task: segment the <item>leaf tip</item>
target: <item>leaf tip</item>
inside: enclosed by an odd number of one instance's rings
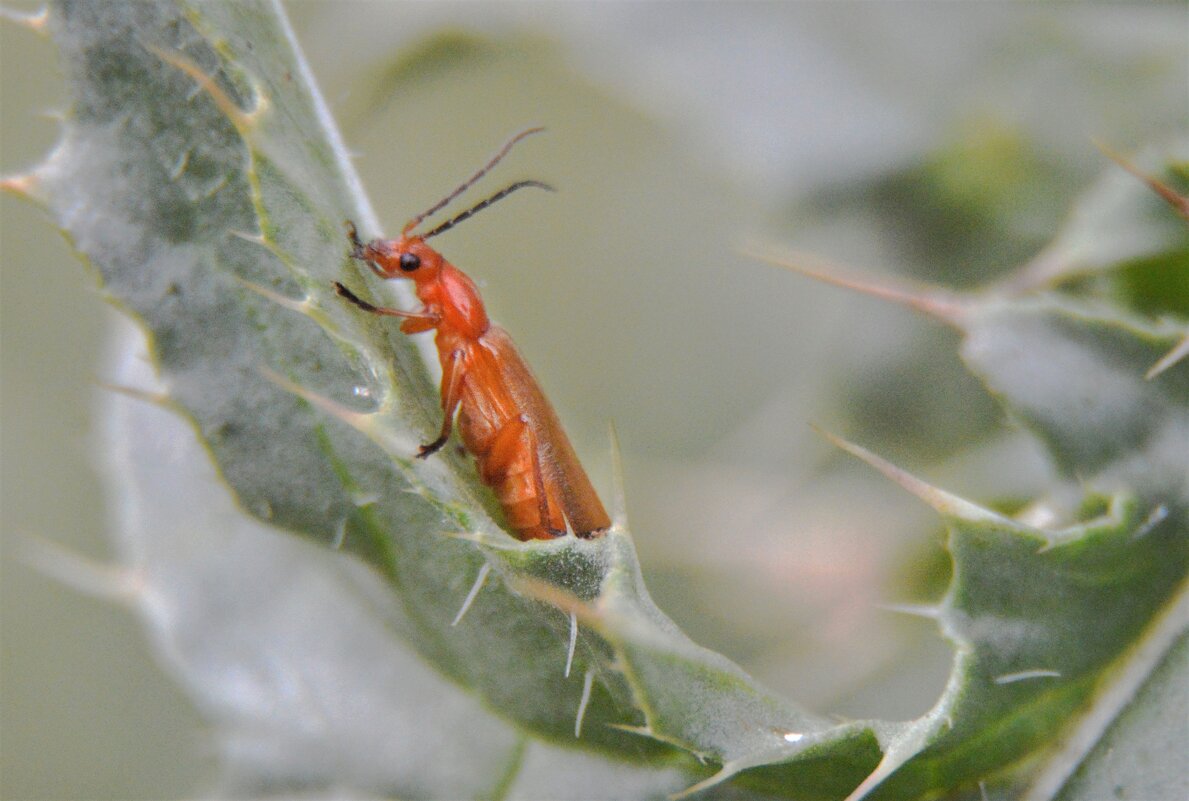
[[[568,678],[570,675],[576,650],[578,627],[577,615],[572,611],[569,614],[569,636],[566,661],[564,671],[564,677]]]
[[[1166,183],[1153,175],[1142,170],[1132,161],[1111,148],[1100,140],[1092,139],[1093,143],[1103,154],[1129,173],[1145,183],[1180,216],[1189,222],[1189,197],[1182,195]]]
[[[99,380],[95,383],[102,389],[126,396],[135,400],[144,402],[165,410],[177,412],[179,409],[172,398],[168,393],[144,390],[134,387]]]
[[[987,521],[1004,522],[1004,518],[980,506],[933,486],[868,450],[815,426],[811,426],[822,436],[837,447],[861,460],[881,473],[886,477],[920,499],[944,516],[966,520],[972,522]]]
[[[708,777],[678,792],[668,795],[669,801],[680,801],[704,790],[711,788],[728,780],[741,770],[746,765],[728,762],[723,764],[720,770]]]
[[[276,256],[282,261],[288,263],[292,263],[292,258],[290,257],[279,248],[275,240],[271,239],[263,232],[256,233],[234,229],[228,231],[228,234],[242,240],[259,246]]]
[[[594,672],[593,669],[589,669],[584,673],[583,688],[576,715],[574,733],[575,739],[580,739],[584,719],[587,707],[589,703],[593,687]]]
[[[36,11],[30,12],[21,12],[14,9],[0,8],[0,19],[19,25],[41,36],[49,36],[49,10],[46,6]]]
[[[889,603],[885,604],[876,604],[876,608],[886,611],[901,614],[933,620],[937,620],[941,618],[942,610],[939,606],[931,604],[910,604]]]
[[[300,299],[289,297],[263,286],[247,280],[237,275],[232,275],[233,279],[243,287],[273,302],[282,307],[302,314],[308,317],[312,316],[313,304],[308,296]]]
[[[914,285],[885,278],[877,279],[871,276],[848,275],[845,268],[804,251],[784,250],[777,252],[770,247],[748,244],[743,247],[743,254],[819,281],[908,307],[960,330],[970,304],[957,294],[939,287]]]
[[[0,178],[0,190],[25,199],[44,205],[46,198],[44,192],[44,185],[37,171]]]
[[[1046,678],[1061,678],[1063,674],[1059,671],[1050,669],[1029,669],[1000,675],[993,677],[993,683],[997,685],[1004,685],[1024,681]]]
[[[626,494],[621,450],[618,436],[613,421],[608,421],[608,432],[610,445],[612,472],[612,491],[611,506],[612,528],[619,530],[627,530]]]
[[[476,578],[457,613],[450,623],[451,627],[457,626],[464,617],[471,607],[474,601],[485,584],[491,571],[491,563],[485,561],[478,571]]]
[[[18,539],[17,546],[20,560],[39,573],[85,595],[129,605],[144,595],[145,588],[144,575],[139,571],[122,565],[102,563],[88,558],[67,547],[43,538],[25,535]]]
[[[257,368],[263,376],[281,388],[302,399],[321,411],[341,421],[374,439],[379,435],[380,427],[375,421],[382,416],[372,412],[357,412],[329,398],[305,388],[267,367],[262,365]]]
[[[508,585],[516,592],[527,597],[554,607],[570,616],[574,623],[581,622],[596,628],[602,621],[602,615],[599,610],[562,588],[541,579],[519,576],[508,579]]]
[[[160,47],[150,42],[142,42],[143,47],[161,60],[190,77],[212,100],[221,113],[227,118],[241,135],[245,137],[254,127],[267,106],[266,97],[258,91],[254,92],[256,99],[256,106],[250,110],[241,109],[218,84],[212,76],[204,71],[180,52]]]
[[[1189,332],[1183,334],[1181,339],[1145,373],[1145,379],[1149,381],[1153,380],[1172,367],[1189,356]]]
[[[331,550],[340,551],[345,543],[347,534],[347,520],[345,518],[338,521],[335,526],[333,538],[330,543]]]

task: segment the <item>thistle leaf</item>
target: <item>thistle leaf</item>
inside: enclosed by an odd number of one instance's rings
[[[962,307],[963,356],[1007,410],[1036,433],[1066,475],[1085,483],[1038,493],[1029,515],[1012,519],[934,488],[855,446],[845,446],[935,507],[948,527],[954,577],[937,615],[956,652],[949,684],[932,711],[910,723],[834,722],[775,696],[728,659],[693,643],[650,601],[626,525],[594,540],[517,543],[500,530],[472,468],[454,454],[422,463],[411,456],[434,429],[439,405],[415,345],[391,327],[345,306],[330,289],[337,279],[367,294],[341,234],[344,218],[378,232],[347,157],[277,5],[260,3],[60,4],[49,16],[73,102],[59,147],[20,187],[40,198],[99,275],[105,294],[142,326],[157,376],[139,384],[187,422],[211,459],[242,514],[192,490],[209,479],[157,470],[183,436],[125,419],[114,447],[116,472],[132,478],[120,516],[125,558],[144,580],[138,599],[163,656],[214,724],[234,796],[335,788],[357,795],[562,796],[583,792],[573,775],[595,776],[614,798],[700,792],[731,779],[738,794],[806,799],[938,797],[995,777],[1010,787],[1025,783],[1014,766],[1048,760],[1052,741],[1081,722],[1085,748],[1050,756],[1060,766],[1034,792],[1080,794],[1113,774],[1101,752],[1118,730],[1147,722],[1184,669],[1172,656],[1181,637],[1189,520],[1189,388],[1183,363],[1148,381],[1144,374],[1183,340],[1185,327],[1111,294],[1093,299],[1023,281],[1015,295],[987,294]],[[1059,277],[1182,250],[1177,244],[1119,246],[1095,240],[1049,257]],[[159,500],[185,498],[193,515],[168,525]],[[1107,704],[1123,686],[1136,688],[1136,704]],[[430,697],[442,705],[432,725],[422,723]],[[426,754],[454,753],[465,771]]]

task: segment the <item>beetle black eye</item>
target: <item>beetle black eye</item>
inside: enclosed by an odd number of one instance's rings
[[[400,255],[399,266],[402,271],[411,272],[419,268],[421,263],[419,257],[415,254],[406,252]]]

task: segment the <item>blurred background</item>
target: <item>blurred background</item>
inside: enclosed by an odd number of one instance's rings
[[[818,712],[903,719],[928,710],[948,673],[949,650],[932,625],[886,608],[936,599],[947,578],[940,528],[928,509],[814,435],[810,423],[844,435],[950,491],[1007,504],[1042,490],[1050,471],[1039,451],[1006,421],[956,357],[957,336],[909,312],[820,285],[744,255],[757,245],[790,245],[872,273],[897,273],[950,286],[973,287],[1025,262],[1056,231],[1073,200],[1108,166],[1093,138],[1126,152],[1183,131],[1189,110],[1189,14],[1183,5],[859,4],[299,3],[286,9],[382,221],[390,232],[452,188],[515,130],[542,123],[550,132],[519,145],[486,188],[531,176],[559,187],[557,195],[517,195],[441,238],[439,248],[480,283],[491,314],[512,333],[557,407],[604,498],[612,486],[606,423],[613,420],[622,446],[630,523],[655,600],[696,640],[728,655],[765,683]],[[6,798],[176,798],[202,785],[213,767],[200,716],[155,662],[134,618],[123,610],[64,589],[17,559],[21,537],[48,538],[101,561],[107,557],[102,484],[92,454],[96,381],[105,378],[104,335],[114,314],[96,296],[94,279],[39,210],[5,195],[0,229],[2,534],[0,625],[0,795]],[[52,147],[64,99],[51,44],[12,21],[0,25],[0,170],[20,173]]]

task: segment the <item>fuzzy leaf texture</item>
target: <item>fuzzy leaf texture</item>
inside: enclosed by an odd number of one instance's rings
[[[1071,481],[1013,519],[929,487],[860,449],[844,444],[936,508],[948,527],[954,578],[935,615],[957,652],[948,686],[932,712],[911,723],[837,722],[809,714],[761,687],[728,659],[694,644],[649,600],[624,520],[599,540],[520,544],[503,534],[485,512],[484,491],[462,458],[411,459],[438,419],[436,392],[409,338],[340,302],[330,282],[366,285],[344,244],[342,220],[358,219],[366,236],[379,231],[278,7],[255,3],[59,4],[47,22],[60,51],[72,102],[59,148],[31,176],[10,183],[41,199],[100,277],[104,292],[145,329],[158,380],[153,423],[115,415],[127,446],[111,456],[141,512],[120,516],[125,555],[142,582],[138,603],[167,663],[215,726],[230,796],[325,790],[360,797],[582,797],[597,785],[607,797],[644,798],[688,791],[805,799],[930,798],[971,791],[979,782],[1040,798],[1091,798],[1103,786],[1149,781],[1185,788],[1174,759],[1137,773],[1113,763],[1114,743],[1155,724],[1166,699],[1184,704],[1184,599],[1189,521],[1189,373],[1183,361],[1144,376],[1185,338],[1184,303],[1171,300],[1189,268],[1187,227],[1144,187],[1111,177],[1018,284],[963,297],[950,321],[964,333],[963,358],[1012,415],[1036,434]],[[189,422],[240,507],[197,494],[192,475],[145,469],[144,464],[179,465],[178,418]],[[194,510],[189,521],[167,520],[153,497],[163,481]],[[1184,189],[1184,153],[1148,164]],[[459,624],[451,625],[483,572],[491,572]],[[571,671],[566,669],[571,619],[580,628]]]

